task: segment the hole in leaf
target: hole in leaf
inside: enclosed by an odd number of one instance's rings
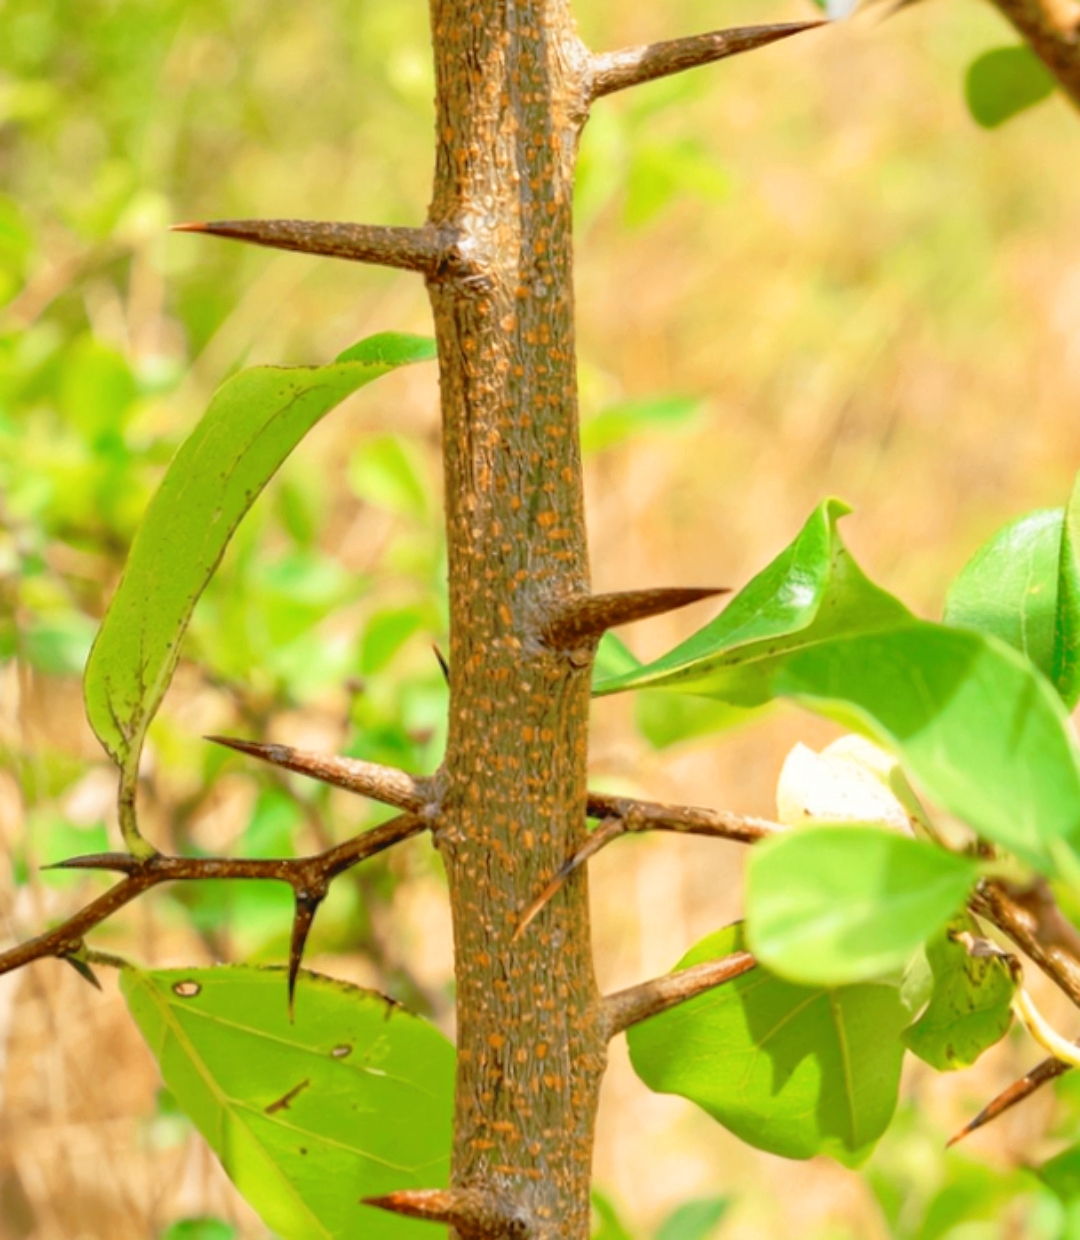
[[[176,983],[173,987],[174,993],[180,997],[187,998],[194,997],[201,993],[201,984],[192,980],[186,980]]]
[[[349,1056],[352,1052],[352,1046],[348,1045],[338,1045],[331,1050],[331,1056],[337,1059],[343,1059]]]

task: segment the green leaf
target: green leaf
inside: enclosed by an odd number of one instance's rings
[[[161,1234],[160,1240],[234,1240],[238,1233],[233,1226],[219,1219],[208,1217],[179,1220]]]
[[[751,950],[762,964],[786,979],[806,984],[835,986],[881,977],[903,966],[915,950],[957,913],[978,874],[975,862],[896,832],[869,825],[815,825],[770,839],[751,851],[747,873],[747,935]]]
[[[946,624],[992,634],[1030,658],[1049,677],[1053,661],[1058,588],[1057,582],[1064,511],[1051,509],[1030,513],[999,530],[966,564],[949,589],[942,617]]]
[[[592,1240],[634,1240],[625,1227],[613,1203],[598,1190],[592,1189],[591,1200],[595,1224],[592,1233]]]
[[[658,1092],[679,1094],[696,1103],[741,1139],[768,1152],[799,1160],[826,1152],[849,1166],[862,1161],[885,1130],[896,1107],[903,1048],[899,1036],[909,1017],[895,985],[874,982],[834,989],[797,987],[760,968],[628,1030],[632,1064],[646,1085]],[[732,926],[701,941],[676,967],[680,969],[743,949],[742,927]]]
[[[1075,851],[1080,843],[1080,763],[1065,708],[1053,689],[1025,658],[993,638],[922,622],[892,631],[860,635],[794,653],[777,672],[774,690],[873,738],[898,754],[910,776],[932,801],[1043,872],[1054,873],[1052,846],[1060,839]]]
[[[49,675],[60,676],[78,676],[85,667],[94,636],[94,624],[80,611],[46,613],[37,617],[21,636],[20,652],[28,663]]]
[[[398,366],[433,357],[432,342],[418,337],[381,335],[355,346],[332,365],[314,368],[259,367],[234,376],[219,389],[202,421],[175,457],[136,534],[126,570],[92,649],[84,683],[88,718],[101,743],[120,768],[125,786],[132,787],[145,734],[171,679],[191,614],[239,522],[290,452],[319,419],[351,393]]]
[[[366,624],[361,645],[359,665],[361,673],[366,676],[377,674],[387,666],[401,647],[431,619],[432,608],[418,605],[381,610],[373,614]]]
[[[1064,515],[1058,569],[1058,587],[1054,645],[1054,657],[1050,676],[1067,706],[1071,709],[1080,701],[1080,476],[1077,477]]]
[[[120,354],[87,335],[74,342],[65,355],[58,391],[58,403],[66,419],[79,430],[87,441],[100,445],[106,437],[118,435],[128,419],[137,394],[137,385],[125,360]]]
[[[354,453],[349,463],[348,478],[351,489],[357,497],[397,515],[422,519],[428,512],[428,488],[423,475],[423,463],[413,445],[401,436],[383,435],[367,440]]]
[[[1056,85],[1054,78],[1038,57],[1026,45],[993,49],[979,56],[968,68],[965,81],[966,102],[973,118],[984,128],[995,128],[1020,112],[1040,102],[1052,94]]]
[[[760,717],[762,709],[743,709],[721,701],[662,692],[644,691],[638,694],[635,706],[635,721],[638,731],[654,748],[659,749],[743,725]],[[593,678],[595,685],[624,674],[635,672],[642,664],[613,632],[609,631],[601,638],[594,665]]]
[[[655,1240],[708,1240],[726,1213],[730,1203],[725,1197],[709,1197],[689,1201],[678,1207],[666,1218],[657,1231]]]
[[[767,708],[743,708],[719,700],[647,690],[638,694],[635,706],[635,721],[638,731],[656,750],[741,727],[760,718]]]
[[[914,1053],[939,1071],[948,1071],[972,1065],[983,1052],[1003,1037],[1012,1022],[1011,1003],[1016,985],[1005,962],[997,957],[974,957],[952,935],[961,932],[980,933],[969,914],[964,913],[927,944],[927,957],[932,977],[932,988],[927,1009],[903,1034],[904,1044]]]
[[[1054,683],[1070,710],[1080,698],[1080,564],[1078,560],[1077,510],[1075,497],[1067,511],[1059,509],[1034,511],[1000,529],[967,563],[950,588],[943,617],[947,624],[991,634],[1023,653]]]
[[[1066,1205],[1080,1198],[1080,1145],[1074,1145],[1051,1159],[1035,1170],[1035,1175]]]
[[[642,665],[625,644],[615,633],[609,630],[602,637],[598,646],[593,671],[594,685],[598,685],[605,680],[636,671]]]
[[[230,1177],[267,1224],[285,1240],[421,1240],[430,1234],[426,1226],[359,1205],[359,1198],[407,1188],[439,1187],[448,1183],[454,1068],[454,1049],[436,1029],[378,994],[303,972],[299,980],[295,1025],[287,1019],[284,970],[234,967],[144,972],[127,966],[121,974],[121,986],[137,1024],[157,1058],[165,1083],[217,1154]]]
[[[895,626],[911,619],[909,611],[895,598],[871,583],[858,568],[839,536],[835,525],[850,510],[835,498],[820,505],[793,543],[730,602],[718,617],[658,661],[602,681],[594,690],[598,697],[633,688],[658,687],[719,699],[740,707],[759,707],[772,699],[771,679],[779,662],[791,652],[845,634]]]
[[[960,1235],[959,1225],[980,1220],[1000,1220],[1003,1207],[1028,1185],[1023,1171],[1009,1172],[999,1167],[991,1167],[952,1156],[945,1159],[947,1171],[945,1183],[928,1205],[924,1218],[915,1235],[917,1240],[938,1240],[947,1235]]]
[[[653,429],[664,430],[676,428],[687,424],[701,410],[701,401],[691,397],[668,396],[656,398],[627,401],[606,409],[591,417],[583,420],[581,427],[581,450],[586,455],[613,447],[644,431]]]

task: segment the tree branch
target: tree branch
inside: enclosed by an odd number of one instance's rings
[[[707,961],[680,971],[662,976],[605,997],[603,1003],[605,1029],[609,1040],[633,1025],[660,1014],[684,1002],[741,976],[757,966],[755,958],[749,952],[738,952],[717,960]]]
[[[299,914],[310,913],[302,932],[294,932],[290,969],[293,980],[300,961],[292,956],[303,947],[310,921],[331,880],[364,859],[429,829],[429,820],[419,815],[405,814],[315,856],[292,859],[194,858],[155,855],[141,860],[122,853],[73,858],[51,869],[106,870],[125,874],[125,878],[59,926],[0,954],[0,976],[38,959],[79,957],[85,934],[146,891],[165,882],[211,879],[255,879],[289,883],[296,895]]]
[[[625,832],[634,833],[655,830],[662,830],[721,838],[750,844],[785,830],[782,825],[768,820],[721,811],[695,807],[677,806],[589,792],[586,811],[590,817],[599,819],[620,818],[625,824]]]
[[[592,58],[590,96],[592,100],[653,80],[717,61],[724,58],[752,50],[829,23],[813,21],[739,28],[713,32],[597,55]]]
[[[626,834],[657,830],[665,830],[751,843],[785,829],[780,824],[721,811],[667,805],[590,793],[587,799],[587,816],[602,819],[601,824],[589,837],[581,848],[566,860],[548,883],[523,912],[513,938],[515,943],[576,870],[614,840]]]
[[[1057,13],[1054,5],[1043,0],[992,0],[995,6],[1025,40],[1057,80],[1062,89],[1076,106],[1080,106],[1080,27],[1075,9],[1071,5],[1069,14]]]
[[[969,904],[973,912],[991,922],[1031,959],[1076,1005],[1080,1007],[1080,933],[1062,914],[1045,880],[1040,879],[1028,888],[1017,888],[1000,881],[983,881]],[[1070,1065],[1055,1058],[1048,1058],[996,1097],[947,1142],[951,1146],[996,1119],[1034,1094],[1044,1085],[1070,1070]]]
[[[1019,889],[1000,881],[985,881],[979,885],[971,902],[972,911],[990,921],[1019,948],[1080,1008],[1080,935],[1062,914],[1045,882],[1039,882],[1026,889]]]
[[[301,750],[285,745],[260,743],[218,736],[207,736],[206,740],[238,751],[276,766],[344,789],[408,812],[433,814],[437,797],[434,781],[417,778],[397,769],[352,758]]]
[[[949,1139],[947,1149],[972,1133],[985,1126],[1034,1094],[1044,1085],[1070,1070],[1069,1066],[1054,1058],[1048,1058],[1039,1064],[1021,1079],[1010,1086],[989,1103],[975,1118]]]
[[[185,223],[172,226],[172,231],[205,234],[266,247],[415,271],[434,277],[447,257],[448,251],[438,230],[429,225],[419,228],[364,225],[340,222],[319,222],[295,220],[227,220],[221,221]]]

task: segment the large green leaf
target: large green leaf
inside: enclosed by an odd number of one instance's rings
[[[909,1018],[896,985],[868,983],[834,989],[797,987],[760,968],[628,1030],[632,1066],[651,1089],[688,1097],[745,1142],[788,1158],[804,1159],[825,1152],[852,1166],[863,1161],[888,1125],[896,1106],[903,1047],[898,1036]],[[732,926],[703,940],[677,965],[677,970],[743,949],[741,926]]]
[[[633,1240],[613,1203],[602,1193],[594,1188],[591,1194],[591,1201],[595,1223],[590,1240]]]
[[[977,875],[976,863],[896,832],[869,825],[815,825],[770,839],[752,850],[746,875],[747,935],[750,947],[761,963],[788,980],[805,984],[834,986],[881,977],[904,965],[915,950],[957,913]]]
[[[1080,698],[1080,566],[1077,561],[1077,515],[1075,497],[1068,510],[1041,510],[1027,515],[1002,528],[974,555],[955,580],[947,596],[944,619],[947,624],[992,634],[1026,655],[1051,680],[1070,709]]]
[[[687,695],[645,690],[637,695],[635,706],[635,721],[638,731],[654,748],[659,749],[738,727],[761,717],[768,707],[742,708],[720,700]],[[640,669],[642,664],[614,632],[608,631],[603,636],[599,645],[593,671],[594,684],[599,685],[608,680]]]
[[[932,979],[929,1003],[918,1019],[904,1032],[903,1041],[910,1050],[939,1071],[952,1070],[972,1065],[983,1052],[1002,1038],[1011,1024],[1011,1002],[1015,989],[1015,982],[1005,962],[998,956],[974,956],[953,935],[962,932],[978,934],[978,927],[965,912],[928,943],[926,953]]]
[[[995,128],[1020,112],[1042,101],[1053,93],[1056,83],[1051,73],[1031,49],[1023,45],[992,49],[977,58],[968,68],[965,81],[965,97],[972,116],[983,128]]]
[[[730,1207],[729,1198],[714,1196],[687,1201],[671,1212],[660,1225],[655,1235],[655,1240],[704,1240],[713,1235]]]
[[[1078,476],[1065,511],[1060,548],[1058,571],[1058,588],[1054,645],[1054,659],[1050,677],[1070,709],[1080,701],[1080,476]]]
[[[820,505],[793,543],[730,602],[719,616],[664,657],[646,666],[628,669],[597,684],[595,691],[598,697],[632,688],[661,687],[718,699],[739,707],[757,707],[772,699],[771,679],[778,663],[794,651],[846,634],[895,626],[911,618],[903,604],[868,580],[849,554],[836,529],[837,521],[850,510],[835,498]]]
[[[1042,871],[1053,873],[1052,845],[1062,839],[1075,851],[1080,847],[1080,762],[1064,706],[1052,687],[1023,656],[991,637],[921,622],[887,632],[870,633],[796,652],[776,671],[774,690],[872,737],[897,752],[909,774],[932,801]]]
[[[1080,1144],[1069,1147],[1036,1169],[1034,1174],[1067,1206],[1080,1198]]]
[[[284,971],[235,966],[221,968],[146,972],[129,967],[122,970],[121,985],[135,1019],[159,1063],[166,1085],[220,1158],[227,1173],[271,1229],[287,1240],[424,1240],[430,1228],[358,1204],[361,1198],[402,1189],[439,1187],[448,1182],[454,1070],[454,1049],[433,1026],[411,1015],[381,995],[307,973],[300,974],[295,1024],[287,1016]]]
[[[121,769],[123,786],[132,789],[144,737],[176,667],[183,635],[198,599],[217,566],[236,527],[268,481],[300,440],[327,412],[354,391],[402,365],[432,358],[433,342],[419,337],[385,334],[360,342],[328,366],[295,368],[261,367],[236,374],[218,390],[198,427],[177,454],[150,505],[134,541],[126,570],[91,651],[84,682],[88,718],[103,746]]]

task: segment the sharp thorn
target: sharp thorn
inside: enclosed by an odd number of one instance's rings
[[[286,745],[260,743],[219,736],[206,736],[207,741],[224,746],[287,770],[411,812],[422,809],[427,794],[422,782],[401,771],[356,759],[301,750]]]
[[[434,1190],[406,1190],[381,1196],[361,1199],[362,1204],[408,1218],[445,1224],[454,1228],[464,1237],[525,1237],[529,1230],[526,1217],[496,1195],[481,1189],[451,1188]]]
[[[42,867],[43,870],[85,870],[108,871],[131,874],[140,870],[144,864],[142,860],[125,853],[105,853],[71,858]]]
[[[88,962],[76,955],[69,954],[62,957],[80,976],[97,990],[102,992],[102,987],[99,980]]]
[[[1031,1096],[1047,1083],[1070,1070],[1069,1066],[1056,1059],[1051,1058],[1043,1061],[1024,1077],[1010,1086],[996,1097],[946,1143],[946,1148],[950,1148],[966,1137],[988,1124]]]
[[[729,592],[727,588],[674,588],[636,591],[572,598],[556,605],[543,630],[542,636],[548,645],[566,649],[598,638],[609,629],[669,612]]]
[[[438,645],[433,645],[432,648],[445,680],[449,686],[450,681],[450,669],[448,661]]]
[[[287,251],[325,256],[410,270],[430,272],[437,268],[441,255],[438,237],[431,229],[364,225],[345,222],[330,222],[282,219],[264,220],[230,220],[187,222],[171,226],[171,231],[213,236]]]
[[[566,860],[550,881],[523,913],[511,941],[516,944],[540,913],[550,902],[574,872],[609,843],[627,830],[626,822],[618,818],[610,818],[602,822],[578,851]]]
[[[593,99],[664,77],[757,49],[800,33],[829,24],[827,20],[806,21],[724,29],[600,55],[594,58]]]
[[[207,741],[260,759],[275,765],[285,765],[294,751],[288,746],[255,742],[216,735],[208,735],[203,738]]]
[[[295,1021],[295,991],[306,943],[317,911],[326,893],[300,889],[295,892],[295,909],[292,930],[288,968],[288,1012],[290,1023]]]

